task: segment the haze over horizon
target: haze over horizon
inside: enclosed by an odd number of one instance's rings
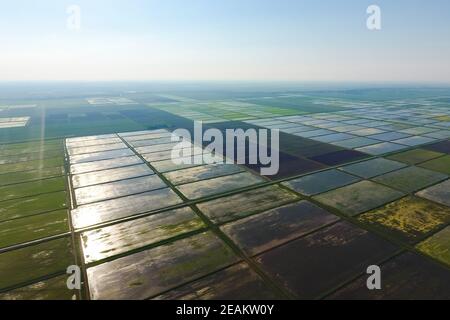
[[[0,81],[70,80],[75,81],[135,80],[194,81],[212,80],[221,81],[311,81],[450,83],[450,21],[448,17],[450,2],[443,0],[424,2],[419,0],[377,1],[370,0],[318,1],[220,0],[138,0],[122,1],[116,0],[78,1],[44,0],[37,2],[19,0],[2,3],[0,17],[0,38],[2,45],[0,56]],[[367,6],[377,4],[381,9],[382,30],[372,32],[366,28]],[[67,20],[70,16],[66,9],[75,4],[81,9],[80,30],[73,30],[67,27]]]

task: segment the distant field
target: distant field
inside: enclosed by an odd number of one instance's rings
[[[402,98],[393,100],[369,99],[369,95],[386,95],[384,90],[352,92],[352,96],[359,95],[365,99],[348,98],[348,91],[333,97],[329,92],[306,96],[299,92],[241,92],[227,95],[226,91],[212,92],[191,92],[183,97],[182,92],[138,93],[113,89],[107,94],[103,92],[86,92],[79,96],[45,96],[27,102],[36,106],[10,108],[20,101],[1,104],[0,118],[31,117],[25,127],[0,128],[0,295],[0,299],[263,299],[411,298],[450,298],[450,111],[443,96]],[[280,132],[279,151],[280,171],[272,176],[261,176],[261,162],[244,164],[230,163],[204,163],[174,161],[192,157],[173,154],[172,129],[184,128],[193,133],[195,121],[203,121],[204,129],[276,129]],[[382,280],[391,290],[367,292],[365,273],[368,264],[377,264],[390,275]],[[85,276],[81,290],[67,290],[66,267],[79,264]],[[200,144],[185,140],[184,150],[213,159]],[[405,278],[414,282],[405,287]]]
[[[292,109],[301,112],[314,113],[329,112],[333,112],[345,110],[344,108],[316,103],[310,98],[301,98],[293,97],[281,98],[277,98],[257,99],[249,99],[245,101],[249,102],[267,106]]]

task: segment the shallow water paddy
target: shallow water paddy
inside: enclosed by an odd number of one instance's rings
[[[88,204],[90,203],[117,198],[164,188],[166,187],[165,183],[156,175],[147,176],[114,182],[79,188],[75,190],[75,197],[78,205]]]
[[[406,165],[399,162],[389,160],[382,158],[377,158],[375,159],[369,160],[346,166],[339,168],[342,170],[360,177],[366,179],[372,178],[386,173],[400,169],[406,166]]]
[[[120,149],[118,150],[107,151],[92,153],[75,155],[70,157],[70,160],[71,164],[84,163],[92,162],[96,161],[113,159],[121,157],[124,157],[133,156],[134,154],[131,150],[127,149]]]
[[[254,255],[263,252],[306,234],[340,219],[336,216],[331,214],[317,206],[307,201],[302,201],[297,203],[284,206],[251,216],[223,226],[221,228],[233,241],[249,255]]]
[[[415,167],[410,167],[408,168],[402,169],[374,178],[373,181],[380,183],[404,192],[409,193],[419,190],[444,180],[448,178],[448,176],[444,174],[429,170],[421,168]]]
[[[436,152],[450,154],[450,140],[445,140],[447,141],[437,142],[438,143],[428,145],[424,147],[425,149],[430,150]]]
[[[252,174],[248,172],[245,172],[232,175],[205,180],[182,185],[176,188],[185,195],[189,199],[197,199],[238,189],[250,186],[259,184],[265,182],[262,178]]]
[[[205,233],[134,254],[87,269],[88,278],[90,282],[91,298],[98,299],[145,299],[159,294],[190,280],[194,280],[219,269],[238,261],[238,259],[227,246],[211,233]]]
[[[301,194],[305,195],[310,196],[318,194],[325,192],[354,183],[359,181],[360,179],[356,177],[343,172],[338,171],[333,169],[309,175],[304,176],[300,178],[288,181],[282,184],[292,189]]]
[[[144,164],[132,166],[127,166],[119,168],[108,169],[99,171],[75,175],[72,176],[72,183],[74,188],[79,188],[107,183],[121,180],[133,178],[137,178],[143,176],[153,175],[155,173],[149,167]]]
[[[181,234],[204,228],[205,226],[198,216],[189,208],[185,207],[180,209],[165,212],[134,220],[117,224],[111,226],[84,232],[81,235],[84,256],[87,264],[138,248],[172,238]]]
[[[364,230],[353,227],[346,222],[342,222],[303,238],[294,241],[263,254],[256,259],[263,269],[277,281],[299,298],[313,299],[317,297],[324,291],[340,284],[365,271],[368,265],[373,264],[391,255],[396,251],[396,247]]]
[[[450,299],[450,276],[447,269],[421,257],[419,255],[411,253],[405,253],[382,265],[381,272],[386,275],[383,281],[390,290],[367,290],[367,277],[363,276],[352,282],[327,298],[339,300],[352,299],[363,300],[368,299],[372,300],[389,299],[403,300],[416,299],[427,299],[431,297],[438,299]]]
[[[89,154],[99,152],[109,151],[123,149],[127,148],[125,144],[121,142],[118,143],[106,144],[90,146],[86,146],[75,148],[68,148],[69,154],[71,156],[86,154]]]
[[[443,182],[423,190],[417,193],[418,196],[450,207],[450,180],[447,180]]]
[[[407,148],[406,146],[398,144],[387,142],[382,142],[384,143],[375,144],[363,147],[357,148],[356,150],[372,155],[381,155],[401,150]]]
[[[268,285],[245,263],[241,263],[224,270],[173,290],[165,294],[155,297],[156,300],[246,300],[258,300],[277,299],[281,297],[278,294],[272,291]]]
[[[170,206],[182,203],[182,199],[176,195],[173,191],[168,188],[152,191],[130,196],[114,199],[99,202],[80,206],[71,211],[74,227],[77,229],[82,228],[101,223],[106,222],[147,212],[150,212]]]
[[[91,162],[76,164],[71,164],[70,168],[70,172],[75,175],[80,174],[97,171],[117,168],[129,166],[143,163],[141,159],[134,155],[129,156],[121,157],[111,159],[95,161]]]
[[[175,185],[179,185],[184,184],[195,182],[207,179],[215,178],[241,172],[244,170],[239,166],[235,165],[221,164],[214,164],[210,165],[205,165],[197,167],[165,173],[164,176]]]
[[[197,206],[213,223],[221,223],[240,218],[262,211],[288,203],[298,199],[299,197],[277,186],[272,186],[245,192],[235,195],[225,197],[198,204]]]
[[[354,216],[382,205],[395,200],[403,196],[403,193],[387,187],[368,181],[363,181],[328,192],[314,197],[314,199],[326,205],[334,208],[346,215]]]

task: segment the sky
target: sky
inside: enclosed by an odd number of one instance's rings
[[[156,80],[293,81],[325,81],[450,83],[450,1],[444,0],[270,0],[5,0],[0,1],[0,81],[47,80],[101,81],[108,80]],[[381,10],[381,30],[369,30],[366,25],[368,5],[378,5]],[[75,4],[80,9],[80,28],[67,27],[74,16],[66,10]]]

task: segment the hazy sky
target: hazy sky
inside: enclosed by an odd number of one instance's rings
[[[375,81],[450,82],[450,1],[446,0],[338,0],[90,0],[1,0],[0,5],[0,80],[234,80]],[[366,27],[367,7],[372,4],[380,5],[382,15],[382,31],[369,31]],[[78,32],[68,28],[66,8],[70,5],[78,5],[81,9],[81,28]]]

